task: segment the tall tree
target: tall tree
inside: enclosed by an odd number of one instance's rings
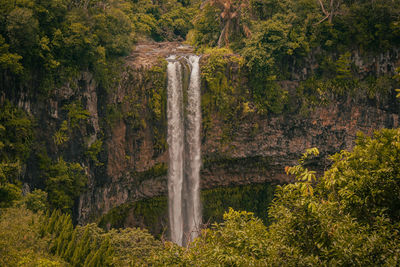
[[[246,37],[250,37],[251,33],[249,26],[241,20],[249,7],[249,3],[248,0],[206,0],[201,7],[202,8],[208,4],[217,7],[220,11],[220,16],[222,23],[223,27],[220,34],[218,41],[218,48],[224,45],[227,46],[229,45],[229,40],[231,36],[236,34],[240,35],[242,32]]]
[[[341,3],[342,5],[342,0],[318,0],[322,12],[325,17],[318,22],[317,24],[321,23],[327,19],[328,19],[329,23],[332,23],[333,17],[338,14],[340,7]]]

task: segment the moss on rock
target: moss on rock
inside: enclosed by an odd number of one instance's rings
[[[206,226],[215,222],[221,222],[223,214],[231,207],[237,210],[244,210],[253,212],[266,223],[268,223],[268,214],[267,210],[272,200],[274,193],[275,185],[267,182],[262,184],[257,184],[224,188],[218,188],[201,191],[201,199],[203,207],[203,222]],[[167,198],[164,196],[157,197],[124,204],[112,209],[106,214],[101,217],[98,223],[99,226],[105,229],[128,227],[139,227],[148,229],[154,235],[159,238],[166,233],[168,222],[168,213]]]

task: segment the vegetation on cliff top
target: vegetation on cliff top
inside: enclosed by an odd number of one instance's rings
[[[202,50],[206,47],[220,46],[229,47],[244,58],[243,72],[248,80],[247,84],[249,92],[242,92],[242,96],[254,103],[258,113],[279,113],[283,111],[296,111],[325,103],[330,99],[330,95],[367,95],[370,99],[383,98],[393,94],[394,84],[393,75],[394,69],[388,71],[387,76],[377,77],[377,71],[367,66],[360,66],[360,62],[372,55],[398,49],[400,37],[399,25],[400,3],[389,0],[379,1],[316,1],[312,0],[296,1],[289,0],[283,1],[266,0],[244,1],[232,1],[228,0],[214,1],[210,0],[204,2],[201,9],[194,22],[194,29],[188,36],[188,40]],[[293,80],[302,82],[295,95],[291,95],[276,81]]]
[[[160,1],[158,5],[146,0],[135,1],[123,0],[87,1],[59,0],[55,1],[21,0],[3,0],[0,9],[0,68],[3,73],[1,80],[8,76],[14,78],[14,84],[8,82],[9,89],[17,89],[19,84],[31,86],[30,90],[33,95],[37,93],[46,95],[78,75],[82,71],[90,71],[95,74],[96,80],[104,86],[110,86],[113,75],[114,62],[130,53],[136,41],[145,38],[152,38],[159,41],[183,38],[192,26],[191,20],[196,10],[192,7],[187,7],[188,3],[176,1]]]
[[[4,0],[0,8],[0,69],[8,76],[14,77],[16,84],[7,86],[18,87],[18,83],[34,85],[34,91],[45,93],[55,89],[82,71],[90,71],[96,74],[96,80],[106,86],[111,86],[110,82],[113,78],[113,62],[130,53],[136,41],[150,39],[158,41],[171,40],[186,40],[201,50],[211,47],[226,47],[243,56],[251,90],[252,95],[260,110],[278,112],[283,108],[273,103],[285,101],[284,91],[276,87],[275,80],[288,79],[294,69],[300,70],[306,67],[305,63],[311,57],[315,59],[316,69],[311,69],[312,75],[325,78],[336,73],[342,78],[349,79],[357,74],[354,64],[335,68],[335,63],[340,63],[349,51],[358,51],[361,57],[371,53],[382,53],[400,45],[400,5],[398,1],[387,0],[375,1],[304,0],[300,1],[290,0],[281,1],[273,0],[218,0],[197,1],[174,0],[153,2],[149,0],[138,0],[74,1],[70,0],[48,1],[29,0],[25,1]]]

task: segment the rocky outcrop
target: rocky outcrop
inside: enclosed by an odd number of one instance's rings
[[[228,141],[223,138],[224,124],[217,116],[213,117],[212,126],[203,139],[202,149],[203,165],[201,173],[201,185],[203,189],[225,186],[229,186],[268,182],[286,182],[291,179],[284,172],[284,167],[294,165],[306,148],[317,147],[321,152],[318,160],[309,163],[321,171],[329,165],[327,156],[344,149],[352,149],[358,130],[370,135],[377,129],[399,127],[399,109],[397,104],[389,103],[391,107],[386,109],[362,99],[353,99],[349,98],[331,102],[327,105],[317,107],[306,115],[292,114],[260,116],[250,113],[236,119],[241,122],[230,129]],[[110,208],[144,198],[149,198],[166,194],[167,186],[166,168],[167,156],[165,148],[157,152],[154,143],[154,126],[145,115],[140,118],[147,118],[143,127],[135,128],[125,119],[121,119],[113,125],[107,143],[107,173],[103,183],[95,185],[81,197],[79,218],[82,223],[107,212]],[[136,50],[127,60],[128,68],[118,88],[117,101],[123,108],[124,113],[133,112],[126,100],[130,93],[142,90],[143,95],[154,86],[154,79],[147,76],[154,66],[160,66],[160,59],[172,53],[191,53],[190,49],[177,43],[159,44],[139,44]],[[364,65],[359,58],[360,67],[368,68],[379,59],[379,68],[392,69],[396,55],[388,54],[388,58],[380,56],[376,58],[366,59]],[[166,125],[156,125],[157,129],[165,138],[166,132]],[[288,81],[288,89],[293,91],[296,84]],[[143,105],[141,113],[149,113]],[[142,100],[149,104],[149,97]]]
[[[336,103],[325,107],[317,108],[308,118],[298,115],[288,115],[272,116],[265,118],[246,118],[235,131],[231,143],[221,144],[219,127],[215,127],[207,140],[203,144],[202,150],[203,160],[203,167],[201,173],[201,185],[203,189],[218,187],[267,182],[287,182],[290,178],[284,173],[284,167],[296,164],[297,160],[307,148],[316,147],[320,149],[320,159],[312,163],[317,170],[322,170],[330,164],[326,157],[344,149],[352,149],[358,130],[370,135],[377,129],[399,127],[399,115],[368,106],[360,106],[353,103]],[[139,183],[134,175],[129,175],[115,180],[95,188],[91,193],[96,207],[90,206],[84,199],[88,194],[82,197],[81,207],[91,207],[86,210],[92,213],[95,209],[100,213],[124,203],[166,194],[166,174],[155,177],[148,176],[145,180]],[[166,160],[160,157],[160,161]]]
[[[261,183],[267,181],[288,181],[289,177],[284,174],[284,167],[294,165],[299,157],[307,148],[316,147],[320,150],[320,160],[314,163],[320,169],[324,169],[329,163],[326,157],[344,149],[349,150],[353,147],[357,132],[361,131],[371,136],[373,131],[382,128],[388,128],[399,127],[399,115],[369,106],[363,106],[351,102],[345,103],[333,103],[327,106],[317,108],[307,117],[294,114],[289,115],[271,116],[263,118],[242,118],[243,123],[236,129],[231,142],[222,146],[218,144],[221,135],[219,128],[214,128],[210,138],[203,144],[203,156],[217,159],[215,165],[212,160],[202,172],[202,184],[203,188],[218,186],[227,186],[235,184]],[[234,159],[224,164],[218,164],[218,158]],[[263,168],[259,168],[259,161]]]
[[[362,78],[365,78],[369,76],[384,75],[393,72],[400,64],[400,50],[397,48],[393,48],[380,54],[362,53],[361,51],[356,49],[346,54],[342,54],[330,52],[330,56],[337,60],[341,56],[345,56],[345,59],[352,63],[352,68],[356,71],[358,76]],[[317,48],[310,52],[304,60],[306,62],[301,62],[302,67],[298,66],[296,62],[291,62],[288,70],[290,73],[290,80],[294,80],[298,81],[307,79],[310,75],[314,75],[320,66],[317,59],[319,57],[324,56],[324,52]]]
[[[87,191],[81,196],[76,206],[76,216],[79,223],[93,221],[114,207],[137,200],[166,194],[167,172],[166,122],[165,113],[166,86],[165,57],[172,53],[183,55],[193,53],[192,49],[179,43],[145,43],[136,45],[136,50],[127,58],[115,85],[106,90],[100,87],[90,73],[85,72],[68,84],[54,91],[51,96],[43,100],[22,90],[18,92],[3,91],[0,99],[9,98],[37,118],[38,124],[38,138],[41,143],[46,145],[48,153],[55,159],[61,152],[66,160],[79,162],[85,167],[89,178]],[[220,116],[212,114],[211,118],[212,124],[203,135],[202,148],[203,166],[201,172],[201,185],[203,189],[256,183],[271,182],[281,183],[291,180],[284,172],[285,166],[294,165],[306,148],[317,147],[321,152],[319,158],[309,164],[321,171],[329,165],[327,156],[344,149],[352,149],[358,130],[370,135],[377,129],[399,127],[400,104],[393,95],[384,99],[370,100],[366,97],[348,97],[331,101],[327,104],[318,106],[305,115],[293,112],[276,115],[259,116],[252,111],[234,119],[238,122],[227,128]],[[79,129],[75,129],[67,145],[61,148],[54,145],[52,140],[54,132],[58,130],[67,113],[63,106],[74,101],[79,101],[90,114],[90,118]],[[398,51],[394,50],[378,56],[362,57],[356,52],[350,55],[363,77],[374,73],[390,73],[399,63]],[[294,91],[298,82],[316,69],[311,54],[308,67],[302,70],[293,70],[291,81],[281,82],[290,91]],[[32,162],[38,159],[32,158],[27,167],[25,182],[30,184],[31,188],[44,186]],[[96,162],[84,156],[85,150],[97,140],[102,140],[103,146]],[[234,70],[231,79],[237,79]]]

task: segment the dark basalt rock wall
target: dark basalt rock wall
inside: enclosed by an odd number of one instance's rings
[[[74,130],[72,138],[64,148],[64,159],[82,163],[86,168],[89,179],[87,191],[81,196],[76,206],[76,217],[79,224],[95,220],[114,207],[137,200],[166,194],[167,152],[166,142],[165,95],[165,86],[166,78],[164,58],[170,53],[181,54],[192,53],[191,49],[178,43],[148,43],[138,45],[135,51],[127,58],[119,80],[113,88],[107,90],[100,88],[89,73],[84,73],[74,81],[53,92],[50,98],[43,100],[25,93],[10,93],[4,90],[1,98],[9,98],[37,118],[38,138],[54,158],[61,153],[60,149],[51,143],[52,136],[66,115],[62,108],[64,104],[77,100],[90,112],[90,119],[80,129]],[[294,165],[306,148],[317,147],[320,151],[319,160],[309,163],[322,172],[329,164],[327,156],[344,149],[352,149],[358,130],[371,135],[375,129],[399,127],[399,103],[392,97],[382,101],[371,101],[366,98],[348,98],[337,99],[324,106],[320,106],[306,114],[285,113],[281,115],[260,116],[253,113],[244,114],[230,131],[228,141],[224,140],[222,133],[225,124],[216,116],[212,118],[212,126],[204,135],[202,147],[203,167],[201,173],[201,185],[203,189],[268,182],[282,183],[291,180],[284,172],[285,166]],[[358,67],[368,72],[391,72],[398,64],[397,51],[357,61]],[[83,157],[82,149],[98,139],[103,139],[103,148],[98,156],[100,165]],[[24,180],[32,187],[40,186],[40,177],[36,176],[35,164],[28,164]],[[293,90],[298,81],[281,82],[289,91]],[[310,66],[309,70],[301,70],[297,73],[313,71]]]

